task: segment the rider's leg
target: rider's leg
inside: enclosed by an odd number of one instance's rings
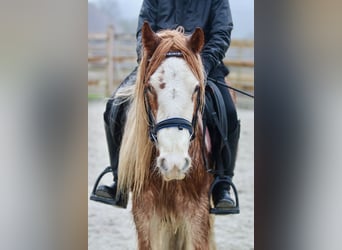
[[[117,193],[118,167],[119,153],[123,131],[123,129],[125,122],[126,103],[117,104],[113,103],[113,98],[107,102],[106,112],[105,110],[104,115],[104,125],[110,159],[110,165],[112,169],[113,175],[113,183],[110,185],[99,185],[95,192],[97,196],[104,198],[103,203],[117,206],[126,207],[126,201],[125,197],[116,197]]]
[[[110,185],[99,185],[94,193],[100,198],[95,200],[106,204],[115,205],[126,208],[127,202],[128,197],[124,197],[123,195],[119,194],[117,195],[118,166],[119,158],[119,154],[125,122],[126,122],[126,112],[129,105],[127,101],[125,102],[119,99],[115,99],[114,96],[107,103],[105,112],[104,113],[104,125],[110,159],[110,166],[112,170],[113,176],[113,183]],[[135,83],[137,69],[135,69],[121,84],[119,88],[125,85],[130,85]]]
[[[228,149],[224,147],[219,156],[223,166],[224,166],[224,175],[231,180],[234,175],[235,164],[237,152],[239,138],[240,132],[240,124],[237,118],[237,114],[235,106],[231,96],[228,89],[224,86],[217,84],[222,96],[224,101],[227,114],[228,124],[228,144],[230,152],[229,155]],[[235,206],[235,203],[233,199],[230,194],[230,185],[226,182],[219,182],[213,191],[213,196],[214,206],[217,208],[230,208]],[[224,78],[218,80],[224,83]],[[218,178],[218,176],[215,177]]]

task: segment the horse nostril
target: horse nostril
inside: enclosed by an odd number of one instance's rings
[[[185,162],[183,166],[182,170],[185,170],[189,167],[190,163],[190,158],[188,157],[186,157],[184,158]]]
[[[158,161],[160,161],[160,166],[163,170],[167,170],[167,167],[165,163],[165,158],[162,158]]]

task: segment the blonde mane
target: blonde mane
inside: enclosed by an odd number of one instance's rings
[[[144,187],[144,183],[149,182],[150,172],[150,167],[154,164],[155,148],[149,137],[148,130],[148,118],[145,107],[144,98],[144,92],[147,82],[151,76],[161,64],[165,58],[168,51],[181,51],[186,62],[194,75],[198,80],[200,84],[200,107],[202,107],[204,102],[204,82],[203,67],[200,55],[193,52],[187,42],[187,37],[179,30],[165,30],[156,34],[162,39],[150,59],[144,50],[143,55],[138,71],[131,105],[128,111],[126,123],[119,156],[119,166],[118,187],[121,192],[127,192],[132,191],[136,198]],[[121,93],[126,92],[123,89]]]

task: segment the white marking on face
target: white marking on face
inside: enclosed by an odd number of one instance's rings
[[[192,100],[192,96],[196,86],[199,84],[186,62],[181,58],[167,58],[150,78],[150,83],[154,88],[157,94],[158,108],[156,118],[156,123],[169,118],[176,117],[183,118],[191,122],[195,105]],[[157,135],[158,139],[158,147],[160,154],[157,160],[157,165],[162,173],[165,180],[178,179],[183,179],[187,171],[191,165],[191,161],[188,153],[190,141],[190,135],[187,129],[181,129],[174,128],[166,128],[159,130]]]

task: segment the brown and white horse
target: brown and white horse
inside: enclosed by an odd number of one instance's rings
[[[213,230],[213,217],[208,213],[209,204],[208,193],[213,176],[206,171],[202,154],[202,143],[201,112],[204,101],[204,79],[202,62],[199,54],[204,44],[204,35],[202,30],[198,28],[192,35],[186,36],[181,29],[175,30],[166,30],[154,33],[146,22],[142,30],[143,56],[139,68],[136,83],[131,96],[132,100],[128,114],[120,152],[119,173],[119,189],[123,192],[132,192],[132,198],[133,206],[132,210],[138,237],[138,246],[140,250],[151,249],[159,250],[190,249],[215,249]],[[208,153],[207,146],[204,152]]]

